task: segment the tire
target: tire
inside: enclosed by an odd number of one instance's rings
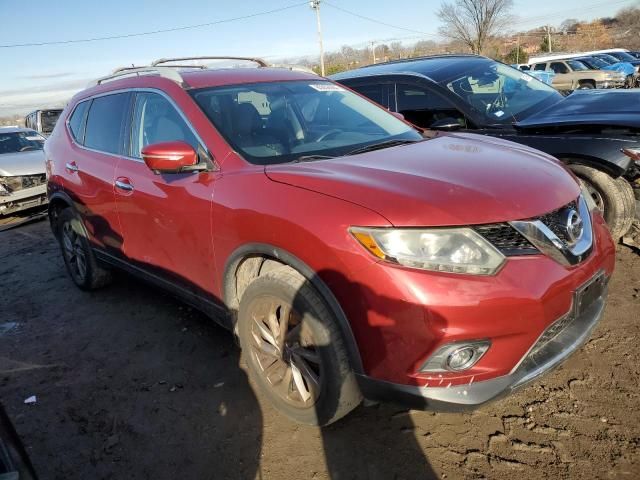
[[[238,317],[238,334],[243,354],[250,376],[279,412],[299,423],[318,426],[328,425],[343,417],[361,403],[362,397],[349,362],[344,342],[336,321],[320,296],[310,283],[293,269],[283,266],[255,279],[247,288],[241,298]]]
[[[622,193],[625,205],[625,217],[627,221],[623,227],[621,236],[624,236],[630,229],[637,215],[636,206],[636,201],[633,188],[625,178],[620,177],[615,180],[620,190]]]
[[[595,89],[595,85],[591,82],[587,81],[587,82],[580,83],[578,87],[579,90],[590,89]]]
[[[82,290],[94,290],[103,287],[112,281],[112,272],[101,267],[98,263],[87,239],[85,231],[79,219],[69,207],[61,212],[58,218],[58,238],[67,271],[74,283]]]
[[[606,222],[613,238],[616,242],[628,229],[633,218],[632,213],[626,205],[627,201],[625,192],[618,181],[602,171],[583,165],[572,164],[568,166],[580,179],[584,181],[596,204],[602,211]]]

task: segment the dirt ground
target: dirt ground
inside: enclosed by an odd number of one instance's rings
[[[0,233],[0,398],[16,426],[42,479],[285,479],[550,478],[638,478],[640,470],[640,363],[637,356],[640,336],[640,256],[621,246],[606,315],[586,346],[559,369],[512,396],[467,415],[408,411],[392,405],[361,407],[343,421],[324,429],[296,425],[274,411],[249,384],[231,335],[200,314],[163,293],[123,275],[112,286],[94,293],[79,292],[67,277],[57,247],[45,221],[39,221]],[[35,404],[22,403],[31,395],[38,397]]]

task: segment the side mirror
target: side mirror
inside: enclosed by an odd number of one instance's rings
[[[193,170],[193,168],[198,162],[198,155],[192,146],[185,142],[181,141],[166,142],[151,144],[143,148],[141,152],[142,158],[147,166],[156,173],[175,173]]]
[[[461,128],[461,126],[457,119],[451,117],[447,117],[436,121],[430,125],[429,129],[440,130],[457,130]]]

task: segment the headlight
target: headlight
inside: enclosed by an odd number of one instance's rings
[[[593,197],[589,191],[587,184],[584,181],[580,180],[581,195],[584,199],[590,212],[598,208]]]
[[[11,193],[4,184],[0,183],[0,195],[3,196],[7,196]]]
[[[9,195],[17,190],[22,189],[22,176],[13,176],[11,177],[0,177],[0,184],[2,187],[0,190],[0,195]]]
[[[414,268],[443,272],[483,275],[494,275],[505,262],[505,256],[474,230],[466,228],[403,229],[352,227],[350,232],[371,254],[388,262]]]

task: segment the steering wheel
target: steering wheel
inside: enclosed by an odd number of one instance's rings
[[[336,134],[341,133],[342,133],[342,131],[338,129],[332,129],[327,132],[323,134],[314,141],[317,143],[323,141],[329,137]]]

